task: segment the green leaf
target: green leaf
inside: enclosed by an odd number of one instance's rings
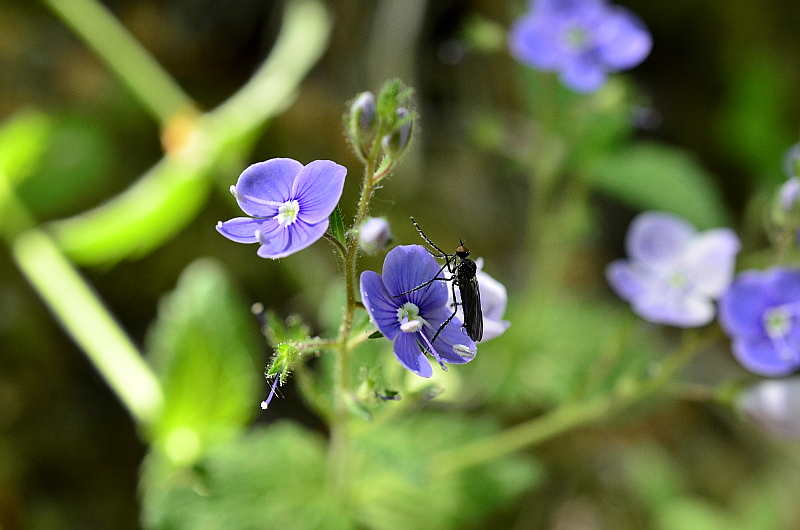
[[[441,414],[422,412],[400,420],[382,424],[358,441],[360,467],[353,489],[354,514],[364,527],[376,530],[440,530],[470,528],[489,514],[507,507],[516,497],[536,484],[542,477],[542,470],[538,462],[519,456],[504,457],[486,464],[471,467],[459,472],[444,474],[432,473],[430,467],[434,465],[431,450],[449,447],[494,434],[497,430],[492,422],[471,416],[451,413]]]
[[[213,449],[195,467],[180,474],[170,473],[158,452],[151,452],[144,464],[142,478],[144,525],[150,529],[189,530],[274,529],[287,530],[346,530],[355,528],[326,480],[327,447],[320,435],[287,421],[281,421],[265,429],[256,429],[241,438]]]
[[[148,355],[162,383],[164,394],[163,415],[154,427],[153,438],[169,457],[177,463],[191,463],[207,446],[238,434],[258,410],[261,369],[255,353],[263,354],[264,346],[259,343],[256,323],[246,305],[235,292],[226,274],[215,261],[200,258],[187,266],[179,279],[177,288],[160,302],[157,321],[148,336]]]
[[[652,142],[641,142],[610,156],[595,160],[585,171],[585,178],[596,188],[642,210],[660,210],[674,213],[687,219],[702,229],[729,225],[730,220],[720,193],[712,178],[689,153],[680,149]]]
[[[20,111],[4,122],[0,131],[0,175],[4,175],[13,184],[18,184],[30,176],[33,170],[37,165],[48,144],[52,130],[52,120],[42,112],[34,110]]]
[[[340,207],[338,204],[330,216],[330,226],[331,232],[334,238],[338,241],[344,246],[346,242],[345,239],[345,230]]]

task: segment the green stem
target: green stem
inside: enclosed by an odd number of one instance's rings
[[[63,253],[50,235],[35,227],[35,221],[15,195],[4,175],[0,174],[0,211],[10,222],[3,232],[4,239],[10,245],[14,261],[48,307],[90,359],[136,420],[143,425],[148,425],[158,417],[163,399],[160,383],[128,336],[103,305],[97,295]]]
[[[653,378],[630,385],[615,392],[603,395],[586,402],[565,404],[536,418],[510,428],[492,437],[475,441],[454,449],[442,452],[432,458],[435,474],[444,475],[487,462],[537,444],[573,429],[602,419],[648,397],[666,385],[690,359],[719,338],[719,328],[711,327],[702,334],[692,334],[681,347],[663,361],[657,374]]]
[[[178,112],[193,107],[193,102],[173,79],[129,32],[100,2],[93,0],[42,0],[83,39],[130,88],[133,93],[158,121],[163,125]]]
[[[72,337],[85,352],[95,366],[139,423],[146,425],[156,419],[161,407],[163,398],[160,385],[156,377],[130,339],[99,300],[91,288],[67,259],[50,236],[39,229],[33,229],[20,234],[12,245],[12,256],[19,268]]]

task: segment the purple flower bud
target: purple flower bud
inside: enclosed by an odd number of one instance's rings
[[[800,378],[795,377],[781,380],[765,380],[754,385],[737,396],[736,406],[763,429],[767,432],[778,437],[795,439],[800,438]]]
[[[373,254],[385,247],[392,237],[390,226],[388,222],[383,218],[369,218],[362,226],[359,232],[359,245],[361,249],[371,254]]]
[[[413,123],[413,119],[404,123],[393,132],[384,136],[382,140],[382,145],[387,154],[395,158],[402,154],[408,145],[412,130]],[[396,110],[397,121],[404,120],[410,115],[406,108],[401,107]]]
[[[354,101],[351,106],[350,110],[351,130],[355,131],[357,128],[361,134],[370,131],[375,122],[376,108],[377,110],[375,97],[371,92],[367,91],[360,94]]]

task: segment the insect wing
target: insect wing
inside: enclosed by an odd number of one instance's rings
[[[459,283],[459,288],[464,318],[464,326],[468,335],[473,341],[478,342],[482,339],[483,331],[483,320],[480,299],[480,293],[477,279],[474,276]]]

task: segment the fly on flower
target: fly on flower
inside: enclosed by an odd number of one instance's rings
[[[412,222],[423,239],[434,249],[440,253],[433,256],[438,259],[444,259],[445,263],[434,277],[422,284],[402,294],[406,294],[421,289],[426,288],[436,281],[451,281],[451,293],[455,309],[448,319],[444,321],[433,337],[433,341],[449,322],[457,315],[460,305],[464,314],[462,327],[473,341],[478,342],[483,338],[483,319],[477,275],[477,267],[474,261],[469,258],[470,252],[461,241],[454,254],[447,254],[430,240],[412,217]],[[451,276],[445,278],[440,276],[446,267]],[[457,286],[460,296],[460,302],[456,302],[455,290]]]

